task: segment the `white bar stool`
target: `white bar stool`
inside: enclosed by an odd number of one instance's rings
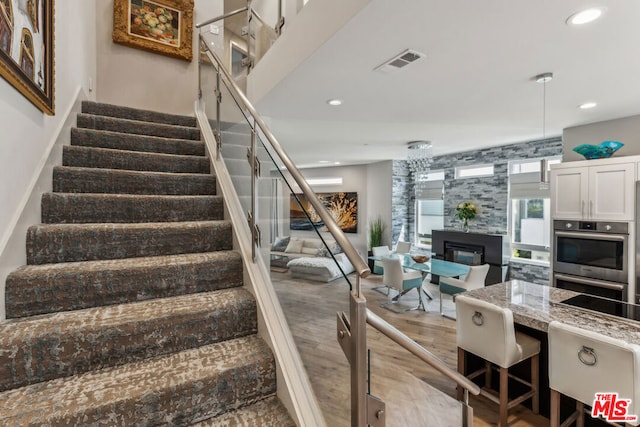
[[[515,331],[512,312],[508,309],[460,294],[456,298],[457,335],[458,357],[458,371],[465,376],[465,351],[483,358],[486,366],[466,376],[471,379],[485,373],[485,386],[479,393],[499,405],[500,419],[499,425],[503,427],[507,426],[508,410],[526,400],[532,398],[532,411],[537,414],[539,410],[539,363],[540,341],[525,334]],[[508,369],[513,366],[527,359],[531,359],[531,383],[509,374]],[[510,378],[528,386],[531,389],[513,400],[508,400],[508,382]],[[491,382],[491,364],[497,365],[499,369],[500,385],[498,398],[490,392]],[[462,390],[458,387],[458,399],[462,399]]]
[[[577,419],[577,427],[584,426],[584,404],[592,406],[597,393],[618,393],[618,399],[630,399],[626,408],[626,414],[640,416],[640,346],[555,321],[549,324],[548,334],[549,342],[549,383],[551,391],[551,427],[565,426]],[[564,422],[560,423],[560,401],[561,393],[576,400],[576,410]],[[639,426],[640,419],[633,421],[626,420],[626,426]]]

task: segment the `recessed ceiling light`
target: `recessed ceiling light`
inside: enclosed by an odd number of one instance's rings
[[[601,17],[605,10],[605,8],[601,7],[594,8],[590,8],[576,13],[570,16],[566,21],[567,24],[572,25],[581,25],[586,24],[592,22]]]
[[[342,163],[338,161],[337,161],[333,163],[336,165],[340,165]]]
[[[328,104],[332,106],[338,106],[342,104],[342,100],[338,99],[331,99],[327,101]]]
[[[317,162],[323,164],[329,163],[329,161],[327,160],[321,160]]]
[[[589,109],[593,108],[597,106],[597,103],[595,102],[586,102],[580,105],[579,106],[580,109]]]

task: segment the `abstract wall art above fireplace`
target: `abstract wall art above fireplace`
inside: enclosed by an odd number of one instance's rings
[[[342,231],[346,233],[357,233],[358,218],[357,207],[357,192],[335,192],[331,193],[316,193],[316,195],[335,220]],[[321,231],[327,231],[326,226],[309,201],[303,194],[291,194],[290,199],[290,229],[295,230],[313,230],[315,226]]]

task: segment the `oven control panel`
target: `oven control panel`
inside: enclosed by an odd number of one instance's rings
[[[560,230],[575,231],[607,233],[622,234],[628,234],[628,223],[624,222],[605,222],[583,221],[561,220],[554,220],[554,230],[558,231]]]

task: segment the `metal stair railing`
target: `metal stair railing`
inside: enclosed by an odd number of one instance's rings
[[[478,386],[456,371],[448,367],[445,363],[367,308],[366,301],[362,292],[360,279],[367,277],[370,273],[368,266],[347,238],[331,215],[320,201],[296,166],[283,149],[264,121],[237,85],[219,57],[209,46],[200,33],[201,49],[199,72],[199,96],[202,97],[202,71],[203,61],[209,62],[214,68],[216,75],[215,97],[216,101],[216,115],[214,135],[217,145],[215,155],[220,156],[222,141],[221,123],[222,85],[226,87],[234,102],[239,108],[250,127],[251,143],[247,152],[251,173],[251,207],[248,217],[252,239],[252,257],[255,262],[256,252],[260,246],[260,231],[255,217],[257,180],[260,174],[260,162],[257,156],[258,133],[272,160],[278,159],[313,207],[334,239],[339,244],[354,267],[356,274],[355,288],[350,285],[350,313],[348,317],[343,313],[337,313],[337,329],[338,340],[351,366],[350,374],[351,392],[351,426],[356,427],[369,425],[374,426],[384,426],[386,417],[384,403],[367,392],[367,358],[366,327],[367,323],[404,348],[452,380],[463,389],[462,414],[463,426],[473,425],[473,411],[468,402],[469,392],[477,396],[480,391]],[[198,28],[222,18],[217,18],[198,25]]]

